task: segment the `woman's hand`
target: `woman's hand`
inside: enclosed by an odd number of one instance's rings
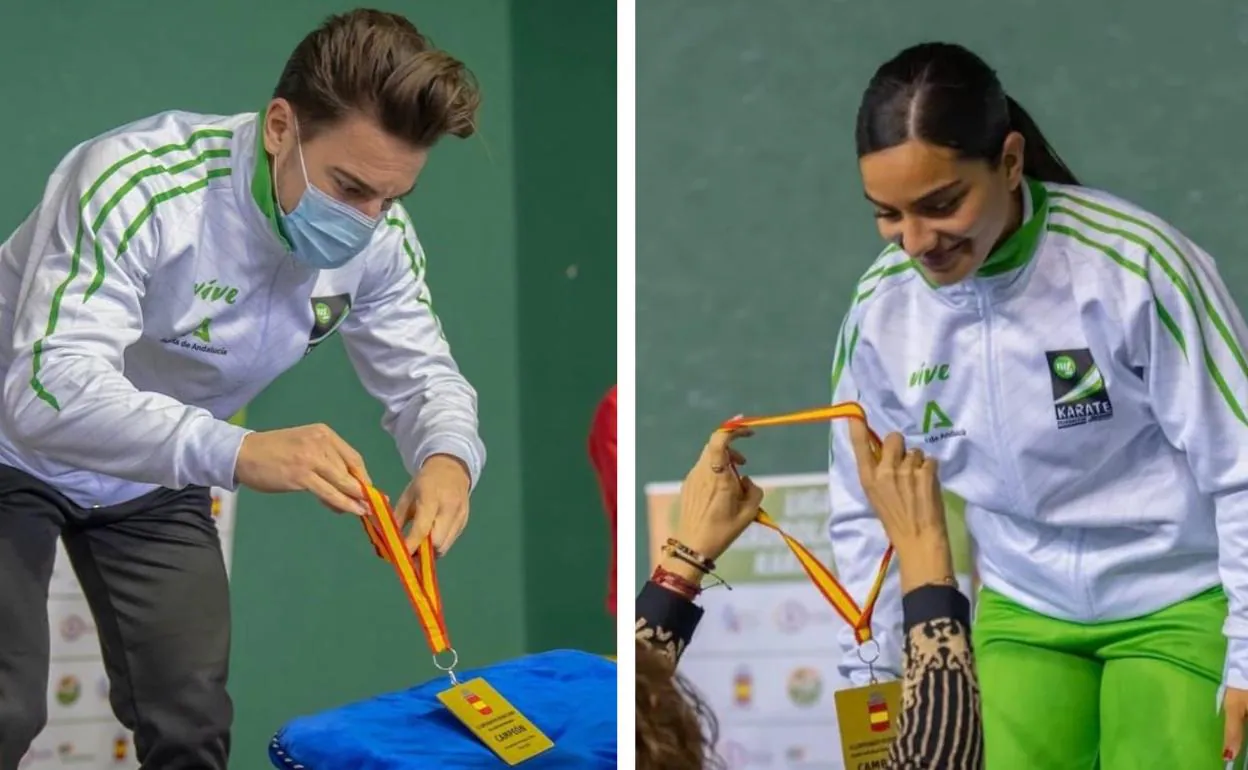
[[[943,499],[937,473],[937,462],[918,449],[906,451],[901,434],[891,433],[883,441],[878,459],[872,452],[867,426],[860,419],[850,423],[850,434],[862,489],[898,554],[903,592],[931,583],[951,582],[954,578]]]
[[[1244,723],[1248,716],[1248,691],[1229,687],[1225,691],[1223,702],[1223,709],[1225,717],[1225,731],[1223,760],[1228,762],[1238,758],[1244,739]]]
[[[752,435],[751,431],[739,429],[732,431],[718,431],[711,436],[698,461],[689,472],[682,485],[680,517],[674,538],[692,550],[713,561],[719,558],[757,516],[764,492],[746,477],[738,478],[732,466],[745,464],[746,458],[731,447],[731,443],[736,439]],[[669,559],[675,569],[679,560]]]

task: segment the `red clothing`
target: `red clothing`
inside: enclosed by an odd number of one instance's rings
[[[616,615],[617,531],[617,449],[616,440],[617,430],[616,387],[613,386],[597,407],[592,423],[588,445],[590,460],[596,473],[602,494],[610,529],[611,540],[610,563],[607,607],[609,614]]]

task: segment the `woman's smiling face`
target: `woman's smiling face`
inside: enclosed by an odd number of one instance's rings
[[[1011,224],[1012,198],[1021,183],[1023,138],[1014,132],[1005,141],[1000,162],[995,165],[981,160],[965,160],[955,150],[912,139],[896,146],[865,155],[859,161],[865,195],[874,207],[878,227],[882,237],[901,246],[916,262],[931,281],[941,286],[959,283],[980,268]]]

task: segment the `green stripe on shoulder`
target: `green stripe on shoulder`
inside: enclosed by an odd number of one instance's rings
[[[93,279],[84,293],[83,302],[89,300],[102,286],[108,267],[99,235],[112,213],[117,210],[123,200],[147,178],[165,175],[172,177],[194,170],[214,159],[229,159],[229,148],[217,146],[204,150],[194,157],[166,166],[160,160],[174,152],[188,152],[201,143],[233,139],[234,131],[225,129],[201,129],[190,134],[185,141],[133,152],[110,165],[99,175],[78,200],[78,214],[74,246],[67,275],[54,291],[44,336],[34,343],[33,352],[31,386],[38,398],[56,410],[60,410],[59,402],[42,384],[39,378],[45,341],[55,332],[66,292],[81,271],[82,245],[88,229],[92,235],[95,269]],[[209,169],[151,197],[135,217],[124,229],[114,259],[124,254],[133,238],[159,205],[169,200],[204,189],[213,179],[229,176],[232,170],[227,166]],[[88,210],[105,184],[126,166],[143,158],[149,158],[157,162],[134,173],[102,204],[88,226]]]
[[[384,222],[386,226],[398,229],[401,235],[403,250],[408,259],[409,264],[414,280],[421,281],[425,278],[427,259],[423,250],[415,247],[415,238],[414,229],[410,225],[410,217],[400,204],[395,204],[394,209],[386,215]],[[430,293],[426,284],[417,297],[418,302],[425,306],[436,322],[441,336],[445,339],[445,333],[440,318],[434,309]]]
[[[861,277],[855,287],[848,310],[838,334],[831,375],[831,384],[833,397],[846,368],[851,365],[860,333],[859,325],[851,320],[858,305],[874,294],[876,290],[893,276],[903,274],[915,269],[915,264],[897,244],[889,244],[879,255],[868,270]]]
[[[423,250],[419,252],[415,249],[413,237],[409,237],[409,217],[404,209],[399,204],[395,204],[391,211],[387,213],[384,222],[388,226],[398,230],[401,234],[403,250],[407,257],[414,276],[419,280],[423,275],[425,268],[425,257]]]
[[[89,205],[106,182],[124,166],[133,161],[146,157],[156,161],[131,175],[100,207],[90,225],[94,243],[95,274],[84,296],[86,302],[100,288],[107,272],[106,262],[98,236],[109,218],[127,196],[146,179],[163,175],[172,176],[182,174],[205,164],[214,159],[227,159],[231,156],[228,147],[217,146],[204,150],[195,156],[167,166],[163,162],[164,157],[176,152],[189,152],[198,145],[214,139],[232,140],[233,131],[220,129],[205,129],[191,133],[185,142],[164,145],[153,150],[143,150],[132,154],[109,167],[96,181],[80,201],[79,223],[74,250],[75,257],[80,255]],[[150,215],[150,210],[140,215],[144,222]],[[134,233],[130,232],[123,245],[127,246]],[[114,259],[121,256],[125,249],[120,247]],[[215,176],[228,176],[228,169],[226,174],[216,173]],[[173,195],[163,198],[167,200],[177,196]]]
[[[848,340],[846,336],[846,326],[849,322],[848,315],[838,335],[838,339],[831,377],[831,397],[835,399],[837,389],[845,369],[852,361],[859,335],[859,326],[855,323],[849,331]]]
[[[1081,230],[1058,222],[1050,221],[1046,227],[1049,232],[1066,236],[1075,240],[1088,247],[1100,252],[1127,271],[1149,283],[1155,309],[1161,321],[1175,340],[1186,359],[1187,356],[1187,345],[1184,335],[1172,316],[1167,310],[1152,288],[1151,280],[1145,268],[1129,260],[1111,246],[1094,240]],[[1070,214],[1060,207],[1053,207],[1050,214]]]
[[[1080,229],[1067,225],[1050,223],[1048,230],[1068,236],[1103,253],[1113,261],[1149,283],[1155,309],[1161,322],[1174,339],[1185,359],[1190,360],[1188,345],[1181,328],[1158,296],[1150,274],[1145,267],[1128,260],[1110,246],[1093,239],[1088,231],[1120,239],[1141,248],[1152,263],[1157,265],[1188,306],[1196,322],[1201,350],[1200,356],[1211,379],[1231,411],[1241,423],[1248,425],[1248,416],[1226,381],[1211,351],[1205,329],[1206,314],[1247,379],[1248,366],[1240,347],[1209,299],[1187,257],[1169,237],[1150,223],[1096,202],[1063,192],[1055,193],[1053,213],[1065,215],[1079,223]],[[1199,306],[1188,284],[1154,244],[1137,233],[1090,219],[1087,211],[1097,212],[1120,222],[1144,228],[1162,240],[1186,267],[1202,300]],[[1064,200],[1073,203],[1075,208],[1059,204]]]
[[[890,244],[877,258],[870,269],[860,278],[856,287],[853,304],[858,304],[869,297],[886,281],[892,276],[903,274],[915,269],[915,264],[896,244]]]
[[[1211,299],[1200,277],[1184,250],[1179,247],[1169,235],[1151,222],[1103,203],[1064,191],[1056,195],[1089,211],[1104,215],[1123,224],[1141,228],[1163,245],[1184,268],[1199,301],[1194,297],[1188,283],[1161,254],[1157,244],[1133,232],[1126,232],[1120,227],[1113,230],[1115,234],[1146,249],[1188,304],[1200,328],[1204,345],[1204,324],[1206,320],[1212,325],[1235,361],[1243,376],[1248,380],[1248,360],[1240,343]],[[1229,403],[1233,399],[1224,381],[1219,386]],[[1220,380],[1221,375],[1214,366],[1209,373],[1216,380]],[[1236,403],[1231,408],[1246,422],[1242,411]],[[1206,345],[1206,358],[1211,359]]]

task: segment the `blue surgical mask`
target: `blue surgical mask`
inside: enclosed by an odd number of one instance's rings
[[[289,214],[281,213],[282,223],[293,248],[293,255],[296,260],[313,269],[333,269],[341,267],[349,262],[366,248],[380,222],[380,218],[375,219],[336,199],[313,185],[308,177],[300,139],[298,151],[305,182],[305,190],[297,206]]]

